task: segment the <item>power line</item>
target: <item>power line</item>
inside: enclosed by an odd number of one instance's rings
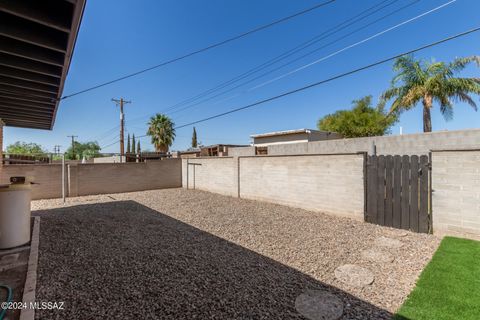
[[[375,34],[355,43],[345,47],[330,54],[298,68],[277,77],[252,88],[250,89],[254,89],[262,87],[268,84],[283,78],[297,72],[309,67],[320,62],[332,57],[352,48],[369,41],[404,25],[414,21],[434,12],[439,10],[457,1],[458,0],[452,0],[414,17],[393,26]]]
[[[237,76],[231,79],[205,91],[192,97],[188,98],[165,109],[161,112],[167,112],[180,106],[187,104],[230,85],[270,66],[320,41],[358,22],[399,1],[399,0],[385,0],[336,25],[319,34],[307,41],[302,43],[291,49]],[[366,13],[387,2],[391,2],[385,5],[362,17]]]
[[[80,91],[75,92],[71,94],[63,96],[60,100],[63,100],[86,92],[94,90],[107,85],[115,83],[158,68],[184,59],[189,57],[206,51],[223,45],[228,43],[239,39],[289,20],[301,15],[305,14],[327,5],[336,1],[337,0],[329,0],[317,4],[311,7],[283,18],[276,20],[265,25],[260,26],[243,33],[210,45],[164,62],[126,75],[100,84]]]
[[[237,108],[212,116],[175,127],[175,129],[178,129],[224,116],[233,113],[243,110],[281,98],[303,91],[340,78],[368,69],[398,58],[407,55],[432,47],[467,35],[479,31],[480,27],[469,30],[443,39],[423,46],[376,62],[350,71],[346,72],[324,80],[319,81],[303,87],[272,97],[241,107]]]
[[[390,16],[397,13],[402,10],[418,2],[414,1],[415,2],[410,3],[367,24],[351,32],[328,43],[305,54],[289,61],[275,68],[261,74],[249,80],[243,82],[235,86],[215,95],[193,104],[179,109],[171,113],[177,113],[196,106],[211,100],[224,94],[232,91],[236,89],[252,82],[276,71],[294,63],[316,52],[340,41]],[[241,92],[237,94],[237,95],[256,89],[260,85]],[[361,41],[362,43],[368,41],[370,37]],[[345,48],[350,48],[356,46],[354,45],[350,45]],[[337,52],[329,55],[329,57],[341,52]],[[348,49],[343,48],[342,52]],[[359,42],[356,45],[360,44]]]

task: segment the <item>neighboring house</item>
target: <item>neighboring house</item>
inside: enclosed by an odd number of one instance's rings
[[[337,139],[343,138],[342,135],[334,132],[322,131],[310,129],[298,129],[294,130],[291,130],[272,132],[260,134],[255,134],[250,136],[253,140],[254,151],[256,155],[268,155],[268,146],[280,144],[287,144],[304,143],[318,141]]]
[[[183,151],[180,151],[172,152],[172,157],[177,158],[191,158],[200,157],[201,153],[201,149],[199,148],[195,148],[195,149]]]
[[[253,146],[260,147],[267,146],[276,144],[297,143],[319,141],[325,140],[340,139],[344,137],[342,135],[334,132],[322,131],[310,129],[298,129],[294,130],[291,130],[272,132],[260,134],[255,134],[250,136],[253,140]]]
[[[239,145],[219,144],[215,144],[217,145],[213,145],[201,147],[201,151],[200,154],[202,157],[207,156],[217,156],[219,157],[224,156],[228,156],[229,154],[229,148],[246,147],[248,146],[244,145]]]

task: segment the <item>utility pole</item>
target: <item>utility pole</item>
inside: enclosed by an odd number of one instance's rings
[[[72,158],[74,159],[76,158],[75,153],[75,140],[73,140],[79,136],[72,135],[70,136],[66,136],[69,137],[70,137],[72,142],[71,141],[72,145]]]
[[[122,161],[122,157],[123,157],[125,153],[124,146],[124,130],[125,118],[123,108],[125,104],[131,103],[131,101],[127,101],[122,98],[118,99],[116,99],[112,98],[111,100],[117,104],[120,108],[120,161]]]
[[[54,148],[54,152],[57,156],[60,152],[60,148],[61,146],[59,145],[55,145]]]

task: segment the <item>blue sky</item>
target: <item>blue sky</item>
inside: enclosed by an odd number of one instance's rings
[[[4,145],[18,141],[37,142],[50,152],[57,143],[65,151],[70,141],[67,135],[79,135],[78,141],[97,140],[102,147],[118,140],[119,110],[110,99],[122,97],[133,102],[126,106],[126,131],[138,135],[145,134],[148,117],[201,92],[211,88],[271,59],[376,4],[382,0],[338,0],[332,4],[239,40],[144,74],[62,101],[53,131],[5,128]],[[89,0],[85,11],[64,93],[69,94],[184,54],[317,4],[318,0],[287,1],[269,0],[256,1],[234,0],[165,0],[161,1]],[[479,25],[480,0],[460,0],[438,11],[308,68],[255,90],[247,91],[255,86],[329,54],[442,4],[448,0],[399,0],[375,15],[336,34],[309,48],[305,52],[321,46],[389,12],[413,2],[415,4],[369,27],[273,73],[231,92],[186,110],[171,114],[175,124],[180,125],[281,93],[382,59],[469,29]],[[204,144],[226,143],[249,144],[249,134],[300,128],[315,128],[318,118],[340,109],[349,108],[352,100],[371,94],[376,99],[388,86],[393,74],[391,62],[286,98],[196,125],[199,140]],[[477,33],[418,53],[418,57],[440,60],[450,60],[456,57],[480,54],[480,37]],[[480,127],[480,114],[462,103],[455,106],[454,120],[445,121],[436,107],[432,114],[433,130],[453,130]],[[400,121],[391,131],[397,135],[401,125],[404,133],[422,132],[421,107],[417,108],[402,115]],[[190,146],[192,127],[179,129],[172,149],[181,150]],[[463,76],[478,76],[479,70],[472,66],[464,72]],[[103,152],[119,152],[117,143],[104,149]],[[141,140],[143,149],[152,148],[147,137]]]

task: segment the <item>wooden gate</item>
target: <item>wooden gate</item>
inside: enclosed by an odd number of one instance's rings
[[[376,224],[424,233],[430,232],[431,186],[429,157],[425,155],[419,156],[398,155],[394,156],[389,155],[385,156],[368,156],[366,172],[366,204],[365,221]]]

